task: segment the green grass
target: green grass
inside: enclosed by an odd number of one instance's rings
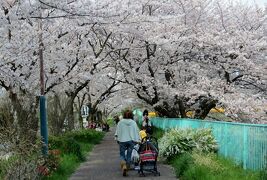
[[[79,158],[73,154],[63,154],[61,157],[60,164],[58,168],[51,176],[43,178],[43,179],[56,180],[67,180],[71,174],[75,171],[75,169],[79,166],[80,162]]]
[[[259,171],[245,170],[240,166],[235,165],[235,164],[232,160],[219,156],[216,154],[209,154],[195,153],[190,154],[186,153],[176,157],[170,162],[175,169],[176,175],[179,179],[194,180],[260,180],[264,178]]]
[[[158,139],[162,137],[165,131],[159,128],[153,126],[152,130],[153,128],[153,136]]]
[[[75,171],[79,166],[81,162],[77,156],[73,154],[63,154],[60,158],[60,165],[58,168],[51,176],[42,178],[45,180],[67,180]],[[81,146],[82,150],[82,154],[86,156],[87,154],[88,156],[89,151],[91,151],[94,145],[92,144],[83,143],[79,143]]]
[[[4,159],[0,159],[0,179],[4,179],[5,171],[5,167],[8,166],[9,161]]]
[[[82,151],[82,155],[84,156],[88,155],[88,152],[91,151],[94,145],[92,144],[84,143],[80,143]]]
[[[222,164],[222,167],[224,167],[223,171],[219,174],[218,174],[216,178],[220,180],[222,180],[226,177],[233,179],[240,180],[257,180],[261,179],[260,177],[260,173],[259,171],[245,170],[240,166],[236,165],[231,159],[228,159],[224,157],[220,156],[216,156],[216,160]]]
[[[185,153],[179,156],[174,157],[171,161],[170,159],[170,163],[174,168],[176,176],[179,177],[183,176],[184,172],[194,163],[193,160],[192,156],[188,153]]]
[[[71,175],[79,166],[82,161],[75,155],[73,154],[62,154],[60,158],[60,164],[58,168],[55,172],[53,172],[51,176],[42,178],[45,180],[67,180]],[[78,143],[81,145],[82,153],[84,156],[88,155],[89,151],[91,151],[94,145],[92,144],[81,142]]]

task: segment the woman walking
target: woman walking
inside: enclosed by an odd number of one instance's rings
[[[115,137],[116,137],[119,144],[119,151],[121,162],[121,168],[123,173],[123,177],[127,175],[127,171],[130,166],[131,160],[131,156],[133,148],[136,143],[140,142],[139,129],[135,121],[133,121],[133,114],[130,110],[126,110],[123,115],[123,119],[119,121],[116,130]],[[127,151],[126,155],[125,156],[125,151]]]

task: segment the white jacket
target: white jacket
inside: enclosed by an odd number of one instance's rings
[[[140,142],[139,129],[136,123],[136,122],[131,119],[123,119],[118,122],[116,130],[115,135],[116,137],[117,135],[117,140],[120,142],[124,142],[131,141]]]

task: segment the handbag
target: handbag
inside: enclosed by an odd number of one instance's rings
[[[139,155],[137,151],[135,150],[132,151],[131,160],[132,162],[137,163],[139,162]]]
[[[144,151],[140,152],[140,160],[143,162],[152,161],[156,161],[157,157],[157,153],[155,151],[151,150],[151,148],[146,145],[146,149]]]
[[[139,146],[140,145],[136,144],[133,149],[132,152],[131,156],[131,160],[132,162],[137,163],[139,162],[139,156],[138,152]]]

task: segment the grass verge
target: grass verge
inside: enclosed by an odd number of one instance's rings
[[[42,179],[45,180],[66,180],[72,175],[82,162],[86,160],[86,158],[85,158],[92,149],[94,145],[94,144],[98,144],[100,142],[104,135],[102,132],[98,132],[90,130],[87,131],[83,130],[83,131],[71,133],[67,134],[67,138],[65,137],[60,137],[59,139],[54,137],[51,140],[53,147],[56,147],[62,151],[59,158],[59,164],[55,171],[53,172],[48,176],[43,177]],[[75,137],[75,141],[74,139],[69,139]],[[81,151],[78,154],[77,151]],[[69,144],[71,141],[72,145]]]
[[[45,179],[54,180],[59,180],[57,179],[63,180],[67,180],[75,171],[83,161],[82,161],[74,154],[63,154],[60,158],[60,164],[58,168],[51,176],[43,178]],[[88,155],[89,151],[91,151],[94,145],[82,142],[83,143],[79,143],[81,146],[82,151],[82,155],[84,156]]]
[[[174,167],[176,175],[180,179],[193,180],[197,179],[198,180],[263,180],[264,178],[261,172],[257,171],[248,170],[244,170],[242,167],[237,165],[231,160],[213,153],[206,154],[193,152],[194,153],[186,153],[176,157],[172,159],[170,163]]]

